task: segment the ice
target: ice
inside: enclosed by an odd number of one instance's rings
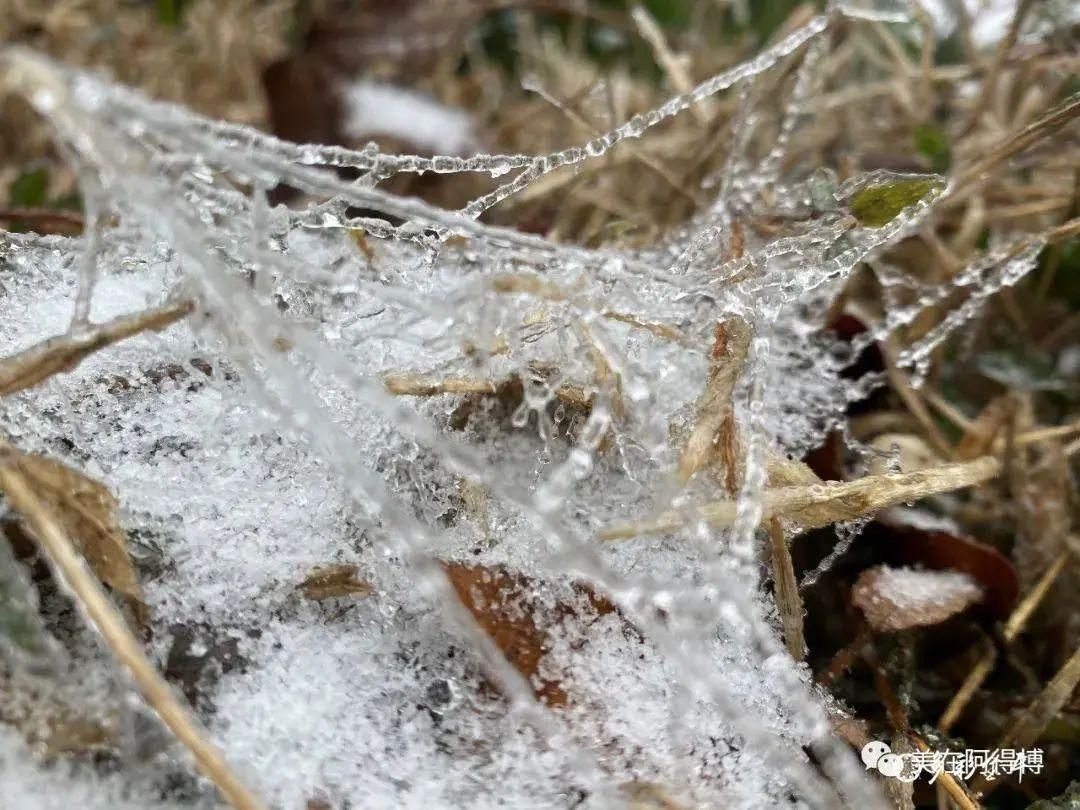
[[[648,784],[686,806],[879,806],[882,800],[852,754],[830,733],[827,702],[779,642],[776,612],[764,597],[759,522],[768,458],[808,452],[878,380],[843,377],[852,353],[829,338],[821,317],[856,266],[868,261],[887,289],[903,285],[877,258],[932,213],[939,194],[930,193],[879,227],[862,227],[839,203],[882,175],[861,176],[838,188],[828,172],[790,176],[783,157],[805,119],[834,16],[818,16],[757,56],[588,141],[547,155],[403,155],[283,142],[248,128],[211,121],[13,48],[2,55],[15,82],[54,126],[89,194],[89,234],[80,240],[5,235],[0,242],[0,337],[9,351],[180,295],[198,300],[197,314],[163,332],[129,339],[34,389],[0,400],[0,426],[22,450],[48,452],[101,479],[119,497],[153,619],[149,649],[159,664],[184,655],[204,667],[190,676],[201,718],[240,775],[272,805],[610,807]],[[711,206],[655,246],[582,248],[480,221],[483,213],[552,171],[596,158],[729,87],[744,93],[735,142]],[[754,335],[733,398],[742,466],[737,523],[730,531],[695,525],[667,538],[604,546],[595,537],[604,526],[699,501],[706,485],[674,486],[673,474],[704,382],[718,322],[741,317]],[[549,630],[542,674],[563,684],[567,706],[548,707],[453,593],[445,562],[512,571],[528,578]],[[886,335],[960,288],[971,293],[941,327],[900,356],[913,369],[992,292],[1028,272],[1038,245],[1019,255],[992,255],[945,288],[905,288],[863,340]],[[40,769],[8,734],[0,744],[23,808],[49,807],[103,789],[88,807],[124,801],[121,779],[82,768],[39,786]],[[454,212],[385,191],[378,183],[400,172],[475,173],[508,180]],[[802,66],[763,165],[752,165],[744,149],[765,135],[749,82],[798,54]],[[211,802],[208,785],[170,788],[186,758],[171,743],[164,754],[138,767],[138,789],[182,807]],[[317,604],[296,589],[314,567],[353,564],[373,593]],[[733,252],[731,217],[760,209],[764,188],[800,223],[781,238],[750,237]],[[560,619],[586,585],[619,609],[585,624]],[[270,207],[266,192],[283,181],[313,198],[305,208]],[[96,684],[98,699],[129,694],[120,677]],[[854,19],[892,20],[895,12],[836,8]],[[391,375],[417,388],[407,397],[386,390]],[[360,179],[346,182],[326,167],[359,168]],[[144,738],[128,729],[120,742],[136,751]]]

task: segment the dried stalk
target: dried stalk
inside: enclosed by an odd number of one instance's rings
[[[190,314],[194,308],[194,302],[183,300],[132,315],[124,315],[102,324],[93,326],[84,334],[55,336],[17,354],[0,361],[0,396],[4,396],[35,385],[54,375],[72,371],[87,357],[103,348],[145,331],[159,331]]]
[[[1016,8],[1008,28],[998,45],[981,87],[979,95],[969,112],[967,120],[961,129],[961,133],[966,135],[974,129],[981,115],[987,108],[997,86],[1001,71],[1008,55],[1017,41],[1023,21],[1033,4],[1033,0],[1020,0]]]
[[[708,379],[705,387],[697,402],[697,420],[681,456],[677,470],[676,477],[680,485],[685,485],[697,471],[707,466],[713,456],[713,452],[718,435],[732,409],[731,397],[750,344],[751,333],[748,325],[741,318],[731,318],[717,327],[716,342],[711,353]]]
[[[780,521],[775,518],[767,522],[771,543],[771,561],[774,585],[774,593],[784,632],[784,639],[788,650],[794,660],[799,661],[804,660],[806,648],[803,626],[803,616],[804,610],[790,553]]]
[[[1031,616],[1040,604],[1068,563],[1070,553],[1066,551],[1059,555],[1043,574],[1032,589],[1016,607],[1005,624],[1002,635],[1006,644],[1013,642],[1023,630]],[[983,655],[970,672],[938,722],[938,729],[948,732],[958,719],[975,693],[992,671],[996,658],[996,649],[991,646]]]
[[[21,473],[5,462],[0,465],[0,486],[11,506],[21,514],[63,582],[121,663],[126,667],[146,701],[178,739],[192,754],[203,773],[216,784],[224,797],[238,810],[262,810],[264,806],[233,773],[220,752],[206,737],[198,722],[154,668],[125,622],[62,530],[57,520],[36,496]]]
[[[927,496],[979,484],[998,476],[1002,465],[995,457],[985,456],[970,462],[943,465],[936,468],[909,473],[865,477],[856,481],[776,488],[766,491],[762,499],[762,520],[782,517],[794,521],[804,530],[858,518],[885,508],[920,499]],[[674,532],[699,520],[719,528],[734,525],[738,510],[738,501],[724,500],[685,510],[665,512],[651,519],[612,526],[600,533],[601,540],[619,540],[647,534]]]
[[[500,393],[510,381],[498,382],[486,378],[464,377],[449,377],[441,379],[433,379],[413,374],[387,374],[383,380],[388,392],[397,396],[436,396],[444,394],[479,394],[494,395]],[[554,396],[562,402],[575,407],[585,407],[591,403],[591,398],[580,386],[564,385],[554,390]]]
[[[954,202],[966,196],[988,172],[1034,143],[1063,127],[1080,114],[1080,96],[1073,96],[1062,104],[1052,109],[1040,118],[1009,137],[983,157],[977,160],[958,175],[953,183],[951,192],[947,192]]]
[[[443,394],[495,394],[498,390],[498,384],[490,379],[466,377],[451,377],[438,380],[429,379],[418,375],[406,374],[389,374],[384,377],[384,384],[390,393],[399,396],[435,396]]]
[[[667,76],[674,90],[681,94],[689,93],[693,89],[694,83],[685,66],[685,62],[672,52],[663,30],[646,8],[639,4],[631,8],[631,15],[639,33],[649,46],[657,64]],[[690,113],[700,126],[708,126],[715,112],[710,99],[690,107]]]

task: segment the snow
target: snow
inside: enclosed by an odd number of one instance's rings
[[[442,155],[462,156],[476,150],[477,141],[472,122],[467,114],[413,90],[365,80],[349,82],[340,90],[346,111],[342,127],[345,134],[358,141],[381,135],[394,137],[419,150]]]
[[[919,611],[935,604],[954,600],[976,600],[981,594],[981,588],[969,574],[952,571],[933,571],[908,568],[888,568],[877,581],[876,590],[882,599],[915,611]]]

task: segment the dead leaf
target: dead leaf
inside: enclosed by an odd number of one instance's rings
[[[660,784],[636,779],[619,785],[621,790],[628,800],[628,807],[632,810],[682,810],[685,806],[671,798],[666,790]]]
[[[358,578],[358,567],[352,564],[332,564],[314,568],[297,587],[306,598],[317,601],[331,598],[355,595],[369,595],[374,592],[370,584]]]
[[[541,609],[535,598],[536,583],[528,577],[499,566],[473,566],[456,563],[444,563],[443,568],[459,599],[515,669],[531,683],[537,698],[554,707],[566,706],[567,696],[560,682],[541,678],[539,672],[542,660],[551,648],[550,627],[570,617],[586,621],[573,605],[561,602],[547,609],[548,615],[538,622],[535,614]],[[587,598],[593,618],[615,612],[615,606],[586,586],[577,586],[577,590]]]
[[[57,461],[43,456],[27,454],[8,448],[9,461],[29,482],[37,495],[57,518],[96,576],[104,583],[125,597],[141,624],[147,620],[147,610],[128,549],[126,535],[117,522],[117,501],[104,485]]]
[[[981,600],[984,593],[974,578],[967,574],[955,571],[937,571],[908,568],[898,568],[882,565],[864,571],[853,585],[851,594],[852,602],[863,611],[869,625],[878,632],[894,632],[915,627],[938,624]]]

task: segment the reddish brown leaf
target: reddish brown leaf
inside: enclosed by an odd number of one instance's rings
[[[473,566],[456,563],[444,563],[443,567],[458,597],[506,658],[532,685],[537,698],[554,707],[567,705],[567,695],[558,681],[541,678],[539,674],[541,662],[552,646],[551,629],[570,617],[585,621],[616,611],[611,603],[585,586],[576,589],[588,599],[590,616],[580,615],[575,606],[560,602],[552,608],[541,608],[535,598],[536,583],[528,577],[500,566]]]
[[[348,564],[332,564],[314,568],[297,587],[307,598],[318,601],[330,598],[354,595],[369,595],[374,591],[368,583],[358,578],[358,569],[356,565]]]

